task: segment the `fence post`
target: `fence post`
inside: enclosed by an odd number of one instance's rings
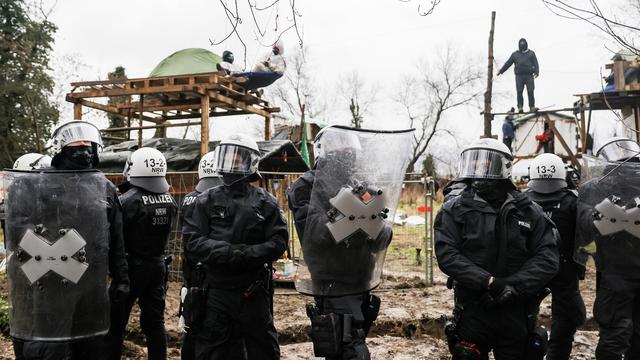
[[[424,213],[425,219],[425,238],[424,242],[425,256],[425,280],[428,286],[433,286],[434,283],[433,264],[434,257],[433,252],[434,248],[433,235],[433,201],[435,189],[433,177],[423,177],[422,179],[424,186],[425,209]]]

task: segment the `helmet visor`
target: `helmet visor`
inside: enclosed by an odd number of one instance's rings
[[[459,168],[459,177],[464,178],[497,179],[505,179],[510,177],[511,162],[502,154],[498,152],[485,149],[470,149],[462,153]]]
[[[66,146],[71,143],[79,141],[88,141],[97,144],[100,149],[103,145],[99,130],[93,125],[85,121],[74,121],[63,125],[65,126],[60,127],[54,136],[54,138],[58,139],[62,147]]]
[[[596,156],[601,157],[608,161],[620,161],[628,159],[632,157],[638,156],[640,153],[640,146],[635,142],[631,140],[619,140],[610,143],[602,147]]]
[[[247,148],[235,145],[228,145],[220,145],[216,150],[217,154],[216,161],[216,171],[219,173],[250,175],[256,172],[259,159],[259,156],[253,151]]]

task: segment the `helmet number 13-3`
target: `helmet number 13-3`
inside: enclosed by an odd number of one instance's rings
[[[537,169],[538,173],[543,174],[550,173],[552,174],[556,172],[556,166],[554,165],[547,166],[543,165],[542,166],[538,166]]]

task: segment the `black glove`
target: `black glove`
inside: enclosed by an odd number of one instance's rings
[[[516,289],[511,285],[506,283],[504,279],[498,278],[494,278],[494,280],[489,286],[489,293],[494,300],[498,305],[507,305],[513,303],[518,296],[519,295]]]
[[[496,306],[496,302],[488,292],[485,292],[481,298],[479,299],[478,304],[484,309],[489,310],[495,307]]]
[[[228,261],[229,265],[234,266],[244,266],[246,261],[244,251],[246,249],[246,245],[242,244],[231,244],[229,247],[228,257]]]
[[[114,286],[112,286],[112,288],[110,292],[110,299],[113,304],[124,304],[124,303],[128,298],[130,294],[130,288],[128,284],[121,283]]]

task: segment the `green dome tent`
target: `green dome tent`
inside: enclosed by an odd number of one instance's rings
[[[170,76],[190,74],[217,72],[216,65],[222,61],[220,56],[208,50],[200,48],[189,48],[175,52],[164,59],[152,70],[149,77]]]

